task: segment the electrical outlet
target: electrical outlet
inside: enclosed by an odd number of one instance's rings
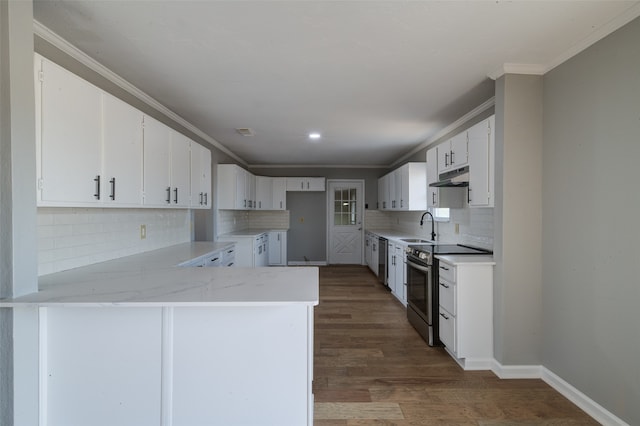
[[[459,225],[457,222],[455,225],[455,234],[459,234]]]
[[[140,239],[146,239],[146,224],[145,226],[144,224],[140,226]]]

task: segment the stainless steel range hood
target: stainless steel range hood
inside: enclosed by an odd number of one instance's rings
[[[430,184],[429,186],[434,187],[464,187],[469,186],[469,168],[470,167],[466,166],[461,168],[445,172],[439,175],[439,181]]]

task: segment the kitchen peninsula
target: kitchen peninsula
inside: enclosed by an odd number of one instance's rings
[[[203,424],[245,425],[272,424],[312,424],[313,414],[312,376],[313,372],[313,308],[319,301],[317,268],[227,268],[181,267],[177,265],[222,248],[229,243],[186,243],[179,245],[40,277],[40,292],[11,299],[0,299],[0,307],[14,309],[14,327],[16,362],[16,418],[17,424],[36,424],[61,425],[154,425]]]

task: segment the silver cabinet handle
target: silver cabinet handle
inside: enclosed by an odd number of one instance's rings
[[[166,200],[167,204],[170,204],[171,200],[170,202],[170,198],[171,188],[169,187],[168,186],[166,190],[167,192],[167,198]]]
[[[178,187],[174,188],[174,203],[177,204],[178,202],[178,188],[176,188]]]

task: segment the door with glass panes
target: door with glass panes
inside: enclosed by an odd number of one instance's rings
[[[329,214],[328,221],[328,264],[362,264],[363,258],[363,239],[364,233],[363,226],[364,200],[364,182],[360,180],[329,180],[328,185],[328,210]]]

